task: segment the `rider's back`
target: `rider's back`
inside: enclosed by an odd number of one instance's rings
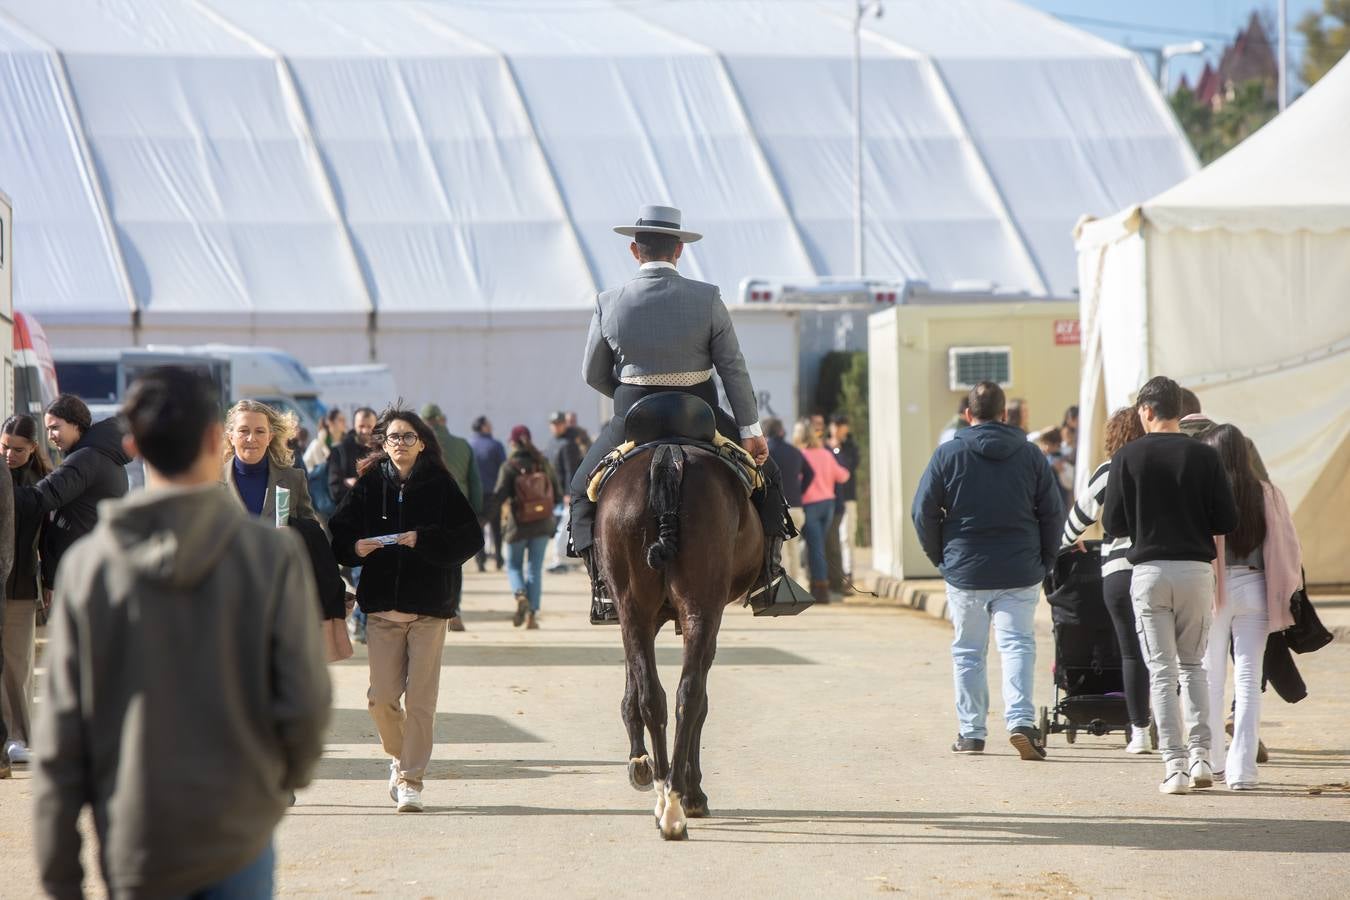
[[[615,373],[620,380],[627,381],[651,375],[706,371],[714,368],[714,340],[723,324],[730,322],[715,285],[684,278],[672,269],[644,270],[624,285],[601,293],[598,298],[602,332],[615,355]]]

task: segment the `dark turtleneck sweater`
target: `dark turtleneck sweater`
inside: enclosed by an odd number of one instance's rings
[[[269,477],[269,459],[265,456],[259,463],[247,464],[236,456],[233,463],[236,487],[246,507],[254,517],[261,516],[267,493]]]

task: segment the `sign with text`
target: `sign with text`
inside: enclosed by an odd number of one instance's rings
[[[1054,342],[1056,346],[1075,345],[1081,345],[1080,321],[1076,319],[1063,319],[1054,321]]]

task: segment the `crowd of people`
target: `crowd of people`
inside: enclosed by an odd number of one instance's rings
[[[1006,398],[998,384],[977,384],[962,405],[966,426],[939,445],[925,471],[913,504],[912,518],[927,557],[943,572],[955,635],[952,647],[958,730],[952,751],[967,754],[985,751],[989,700],[985,661],[991,625],[1003,663],[1003,696],[1009,741],[1024,760],[1045,759],[1045,738],[1037,724],[1032,703],[1035,666],[1034,614],[1042,582],[1061,552],[1086,552],[1083,533],[1101,522],[1101,593],[1119,644],[1123,690],[1130,726],[1127,753],[1151,753],[1151,724],[1165,769],[1159,791],[1178,795],[1224,782],[1234,792],[1255,789],[1265,752],[1258,736],[1263,665],[1269,668],[1268,638],[1294,625],[1294,602],[1303,582],[1299,545],[1290,511],[1250,442],[1234,424],[1216,424],[1201,414],[1198,398],[1169,379],[1157,376],[1141,387],[1135,405],[1115,411],[1105,426],[1105,459],[1093,473],[1086,490],[1064,513],[1063,484],[1048,443],[1011,424]],[[1224,696],[1231,653],[1235,699],[1231,729],[1225,729]],[[1061,432],[1076,432],[1077,409],[1071,409]]]

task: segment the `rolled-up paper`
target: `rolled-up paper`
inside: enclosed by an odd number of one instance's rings
[[[277,528],[283,527],[287,524],[290,514],[290,489],[278,486],[276,489],[276,500],[275,523]]]

